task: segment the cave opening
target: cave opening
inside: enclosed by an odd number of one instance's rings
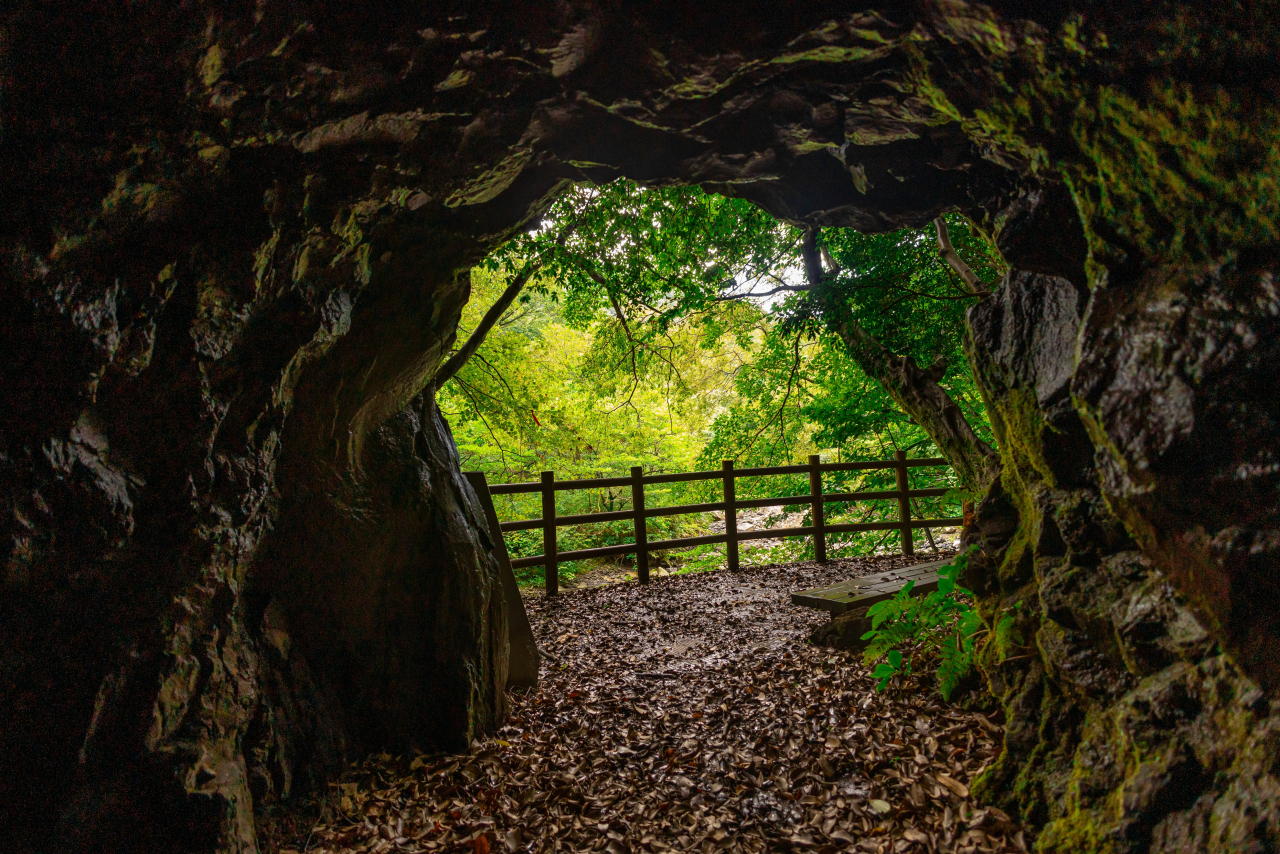
[[[532,231],[500,247],[469,272],[471,292],[454,345],[429,382],[457,444],[463,469],[483,472],[489,484],[535,481],[548,470],[556,480],[625,479],[636,466],[648,475],[719,469],[726,458],[740,468],[799,464],[815,453],[829,463],[891,459],[898,450],[913,457],[949,459],[952,471],[915,470],[915,489],[957,488],[948,500],[916,495],[909,510],[918,519],[961,516],[961,490],[975,496],[983,486],[995,441],[962,347],[964,310],[987,293],[1006,267],[995,246],[971,221],[953,213],[924,228],[869,235],[842,229],[807,229],[781,223],[751,203],[680,186],[645,188],[622,179],[603,186],[580,186],[560,196]],[[557,516],[619,512],[633,505],[633,487],[614,483],[557,493]],[[649,519],[647,537],[656,542],[723,531],[723,513],[713,518],[669,514]],[[560,551],[611,547],[629,534],[630,521],[603,518],[600,525],[564,531]],[[720,486],[704,481],[653,485],[644,500],[651,507],[714,502]],[[826,546],[834,555],[896,550],[896,531],[843,532]],[[829,471],[826,491],[894,490],[891,470]],[[540,551],[543,533],[526,526],[507,532],[522,582],[539,582],[539,569],[523,562]],[[502,522],[530,521],[543,513],[537,489],[494,496]],[[751,500],[793,495],[810,489],[805,477],[740,482],[737,498]],[[888,505],[831,504],[828,523],[880,524],[898,511]],[[706,544],[694,552],[655,555],[669,570],[724,565],[725,546]],[[560,563],[562,584],[593,568],[591,562]],[[780,552],[774,562],[814,556],[811,543]],[[806,508],[789,507],[774,514],[800,525]],[[773,517],[762,507],[741,523],[752,528]],[[937,551],[934,531],[927,527],[919,536]]]
[[[959,212],[992,236],[1009,269],[964,316],[964,348],[1000,457],[964,537],[980,548],[968,579],[988,623],[1014,609],[1035,654],[979,666],[1005,714],[999,755],[972,793],[1026,825],[1040,851],[1271,850],[1280,845],[1275,692],[1279,683],[1280,325],[1275,4],[972,4],[706,4],[694,12],[667,5],[382,4],[377,9],[285,0],[252,4],[13,4],[0,13],[0,388],[0,472],[5,550],[0,636],[0,831],[29,850],[258,851],[257,822],[325,786],[351,760],[384,750],[462,749],[506,720],[507,624],[489,539],[428,384],[454,344],[472,267],[533,222],[574,182],[691,185],[754,204],[793,228],[885,233]]]

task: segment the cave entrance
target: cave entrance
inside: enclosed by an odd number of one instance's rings
[[[765,468],[769,476],[735,479],[737,497],[753,508],[735,518],[744,530],[804,523],[807,511],[771,500],[808,492],[811,472],[788,470],[796,457],[849,462],[845,469],[821,472],[830,491],[874,493],[903,488],[894,469],[858,465],[881,456],[940,454],[929,432],[901,408],[872,370],[874,350],[848,330],[874,328],[910,362],[920,359],[962,400],[967,378],[958,318],[978,295],[940,254],[937,226],[876,236],[790,227],[747,203],[688,188],[646,188],[620,181],[570,191],[553,206],[538,229],[505,245],[471,271],[472,296],[456,344],[432,384],[477,492],[497,502],[488,522],[549,514],[595,525],[562,529],[560,551],[605,548],[632,534],[636,471],[678,475],[730,454]],[[507,537],[542,658],[541,683],[515,692],[507,725],[463,754],[371,762],[347,779],[339,820],[319,825],[314,839],[338,852],[383,834],[397,840],[540,849],[559,839],[591,849],[641,839],[656,850],[724,843],[739,850],[772,850],[775,846],[889,842],[894,836],[954,842],[972,805],[966,782],[996,754],[998,728],[982,715],[943,701],[915,676],[883,695],[858,656],[805,642],[823,618],[791,604],[791,593],[913,563],[896,525],[833,536],[830,561],[814,562],[813,543],[767,542],[725,573],[730,553],[717,546],[659,554],[652,588],[633,583],[639,567],[571,561],[540,590],[535,558],[547,541],[541,525],[516,523]],[[962,484],[953,466],[916,469],[916,518],[959,514]],[[958,216],[946,224],[947,245],[990,281],[1001,273],[999,255],[973,225]],[[715,504],[720,483],[675,478],[643,492],[645,507]],[[724,509],[644,532],[653,541],[726,530]],[[995,850],[1020,850],[1020,828],[997,809],[981,840]],[[835,507],[870,528],[900,513],[899,499]],[[899,758],[916,762],[913,775],[885,774]],[[378,819],[352,831],[341,826],[373,809]],[[967,404],[986,432],[985,417],[970,386]],[[512,675],[517,673],[519,627],[512,620]],[[545,480],[531,489],[503,487],[542,474]],[[547,473],[581,488],[556,491]],[[940,550],[931,531],[920,542]],[[910,816],[889,805],[913,803]]]
[[[1003,273],[1003,260],[982,231],[957,214],[926,227],[870,236],[846,229],[808,229],[780,222],[753,204],[690,187],[644,187],[621,179],[602,186],[579,185],[560,196],[535,229],[502,246],[471,271],[472,296],[461,321],[458,342],[435,376],[436,397],[450,424],[464,469],[482,471],[494,490],[498,514],[508,526],[507,543],[523,584],[540,581],[531,558],[546,549],[547,532],[523,521],[548,514],[548,499],[539,489],[501,485],[544,478],[600,481],[554,492],[553,514],[586,523],[585,514],[606,514],[599,523],[562,529],[558,552],[615,549],[633,533],[624,512],[635,505],[632,475],[685,477],[647,487],[648,509],[724,502],[720,483],[687,475],[732,460],[738,468],[804,465],[811,456],[849,467],[819,475],[827,492],[891,491],[898,485],[892,468],[869,465],[901,455],[952,460],[948,470],[913,469],[911,489],[935,491],[911,496],[904,510],[918,520],[959,517],[971,458],[991,457],[990,428],[962,348],[964,311]],[[803,501],[768,509],[763,502],[810,491],[809,473],[737,480],[743,530],[812,524]],[[830,505],[830,526],[882,525],[881,530],[839,531],[830,541],[833,555],[894,551],[898,533],[883,526],[905,511],[888,502]],[[711,539],[726,532],[724,512],[654,515],[642,533],[648,540]],[[735,564],[724,544],[694,542],[694,549],[657,549],[656,568],[660,574]],[[593,583],[640,573],[633,559],[608,561],[563,560],[559,584]],[[813,539],[807,543],[768,542],[773,559],[785,561],[815,556]],[[967,447],[956,447],[960,431],[939,432],[945,413],[917,392],[930,389],[964,429]],[[936,551],[933,529],[926,526],[920,536]]]

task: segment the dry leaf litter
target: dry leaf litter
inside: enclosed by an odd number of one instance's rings
[[[1027,850],[1022,830],[1001,810],[972,803],[967,785],[997,754],[999,728],[984,715],[947,704],[913,680],[879,694],[858,655],[809,646],[804,637],[827,615],[790,604],[790,592],[909,565],[913,559],[893,557],[753,568],[656,579],[649,587],[621,584],[526,600],[544,660],[539,688],[513,694],[510,724],[463,755],[373,758],[334,786],[327,815],[301,846],[310,852],[470,851],[479,854],[524,851],[723,851],[998,852]]]

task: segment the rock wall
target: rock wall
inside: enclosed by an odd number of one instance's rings
[[[285,804],[367,749],[458,745],[502,717],[506,630],[492,562],[445,426],[421,392],[453,340],[471,266],[539,212],[569,180],[683,182],[750,199],[791,222],[890,230],[957,209],[997,230],[1014,269],[997,294],[972,311],[972,354],[1000,434],[1004,471],[970,536],[984,545],[983,610],[993,620],[1017,605],[1026,651],[983,664],[1009,715],[1006,751],[985,787],[1044,830],[1041,845],[1064,850],[1275,846],[1276,532],[1276,267],[1278,231],[1275,5],[969,4],[955,0],[876,6],[821,3],[499,3],[349,5],[295,1],[93,4],[49,1],[9,4],[0,15],[0,319],[0,486],[6,554],[0,616],[0,708],[15,725],[0,729],[0,832],[31,850],[255,851],[254,816]]]
[[[1130,415],[1130,447],[1155,444],[1168,434],[1150,387],[1185,381],[1178,360],[1154,357],[1181,351],[1180,330],[1148,303],[1138,318],[1106,311],[1107,291],[1089,292],[1067,278],[1077,262],[1038,272],[1014,268],[993,296],[969,311],[971,356],[978,367],[1005,463],[1001,480],[981,504],[966,540],[984,549],[970,574],[990,625],[1012,616],[1022,636],[1014,649],[985,646],[982,668],[1006,712],[1006,751],[977,790],[1044,828],[1037,842],[1043,851],[1270,851],[1276,846],[1280,799],[1275,757],[1280,756],[1280,717],[1260,686],[1240,668],[1250,656],[1223,654],[1227,637],[1194,611],[1195,590],[1176,576],[1180,564],[1144,541],[1144,528],[1128,520],[1096,413],[1099,399]],[[1203,451],[1163,464],[1196,484],[1173,531],[1192,529],[1200,539],[1217,512],[1237,525],[1259,507],[1248,489],[1211,491],[1210,484],[1221,477],[1220,457]],[[1266,302],[1250,302],[1227,323],[1232,336],[1264,331],[1275,318]],[[1194,351],[1229,359],[1240,351],[1193,340]],[[1089,347],[1099,328],[1108,329],[1112,347]],[[1054,207],[1052,191],[1029,194],[1041,209]],[[1016,265],[1021,257],[1016,245],[1004,244],[1005,255]],[[1254,588],[1254,607],[1262,607],[1268,588]],[[1210,423],[1206,439],[1220,438],[1223,425]],[[1098,366],[1124,353],[1119,369]],[[1043,219],[1063,222],[1060,214],[1042,209]],[[1211,406],[1182,412],[1193,420]],[[1072,360],[1077,347],[1093,358]],[[1239,400],[1226,382],[1217,389]],[[1208,296],[1215,283],[1199,279]],[[1240,306],[1218,299],[1219,310]]]

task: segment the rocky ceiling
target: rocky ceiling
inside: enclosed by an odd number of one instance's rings
[[[891,3],[741,2],[360,4],[191,0],[183,3],[11,2],[0,13],[0,388],[0,492],[5,555],[0,635],[0,833],[34,851],[254,851],[260,817],[287,807],[365,750],[461,746],[503,717],[507,631],[490,546],[443,420],[422,388],[453,341],[472,266],[574,181],[684,182],[749,199],[789,221],[884,231],[958,209],[993,231],[1013,269],[1001,288],[970,313],[970,351],[996,426],[1005,469],[965,537],[984,548],[972,580],[989,620],[1016,607],[1033,652],[982,667],[1008,718],[1005,753],[980,790],[1036,827],[1045,851],[1272,850],[1280,845],[1280,718],[1271,708],[1280,680],[1280,456],[1280,294],[1275,281],[1280,213],[1276,3]]]

